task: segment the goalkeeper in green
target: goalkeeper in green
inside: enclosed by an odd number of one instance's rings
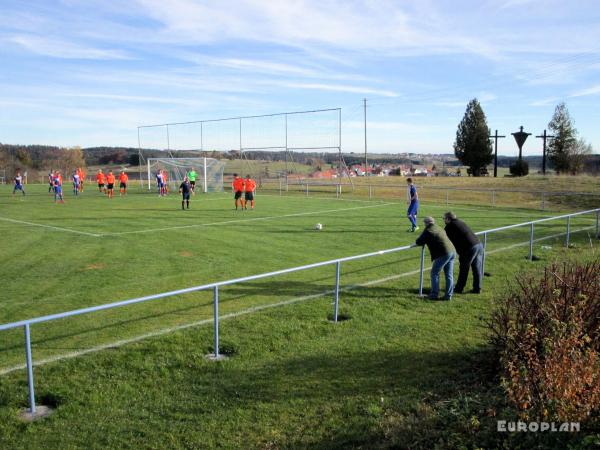
[[[187,173],[187,177],[189,181],[191,188],[192,194],[195,195],[195,185],[197,176],[197,172],[195,170],[193,166],[190,171]]]

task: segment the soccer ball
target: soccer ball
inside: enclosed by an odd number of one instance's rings
[[[315,226],[315,230],[322,230],[323,226],[321,223],[317,223]]]

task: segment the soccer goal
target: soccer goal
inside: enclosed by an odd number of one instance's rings
[[[167,183],[176,190],[186,175],[193,171],[197,174],[196,181],[196,186],[201,188],[203,192],[223,192],[223,174],[225,163],[212,158],[149,158],[147,161],[147,168],[148,190],[152,190],[153,182],[158,171],[167,172]]]

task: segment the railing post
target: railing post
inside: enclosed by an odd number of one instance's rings
[[[336,184],[336,198],[339,198],[340,194],[340,185],[338,184]]]
[[[600,210],[597,210],[596,213],[596,222],[595,231],[596,239],[599,239],[600,237],[600,230],[599,226],[600,218]]]
[[[446,190],[446,206],[448,206],[449,202],[449,192],[450,191]]]
[[[423,296],[424,267],[425,255],[425,247],[424,245],[421,249],[420,262],[420,268],[419,289],[419,296]]]
[[[571,220],[571,216],[568,216],[567,219],[566,239],[565,245],[568,249],[570,242],[570,230]]]
[[[534,233],[534,225],[532,222],[530,225],[530,233],[529,252],[529,261],[533,261],[533,253]]]
[[[487,248],[487,233],[484,233],[483,238],[483,247],[482,266],[482,275],[486,272],[485,271],[485,264]],[[481,282],[482,285],[484,277],[482,276]]]
[[[492,206],[496,207],[495,206],[495,196],[496,198],[495,192],[496,191],[492,190]]]
[[[339,260],[336,264],[336,284],[335,288],[334,311],[334,322],[338,323],[339,302],[340,280],[341,263]]]
[[[28,381],[29,395],[30,413],[34,415],[36,411],[35,400],[34,384],[33,375],[33,369],[31,351],[31,343],[29,322],[24,325],[25,340],[26,360]]]
[[[545,194],[543,191],[541,194],[541,210],[544,211],[545,209]]]
[[[369,200],[373,199],[372,198],[372,187],[373,186],[369,185]]]
[[[310,196],[309,195],[309,187],[307,182],[306,184],[306,197]]]
[[[214,286],[214,358],[217,359],[219,358],[219,314],[218,310],[219,300],[219,295],[218,286]]]
[[[282,180],[280,176],[279,179],[279,195],[282,196]]]

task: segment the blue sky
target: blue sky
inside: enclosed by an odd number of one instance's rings
[[[325,108],[342,107],[342,144],[344,151],[364,151],[362,98],[367,98],[369,152],[450,153],[459,122],[471,97],[480,99],[491,129],[509,137],[498,142],[500,154],[517,154],[516,145],[510,134],[523,125],[525,130],[539,135],[548,123],[558,102],[565,101],[581,135],[600,152],[600,6],[597,1],[513,0],[452,1],[320,0],[278,1],[254,0],[221,1],[169,0],[99,1],[91,0],[35,1],[0,1],[0,142],[75,146],[115,145],[136,146],[138,125]],[[270,125],[253,124],[243,146],[258,145],[273,132]],[[309,144],[328,145],[335,139],[315,123]],[[234,131],[223,129],[210,146],[228,146]],[[524,147],[524,154],[541,153],[541,140],[530,137]],[[146,144],[160,146],[162,136],[142,136]]]

